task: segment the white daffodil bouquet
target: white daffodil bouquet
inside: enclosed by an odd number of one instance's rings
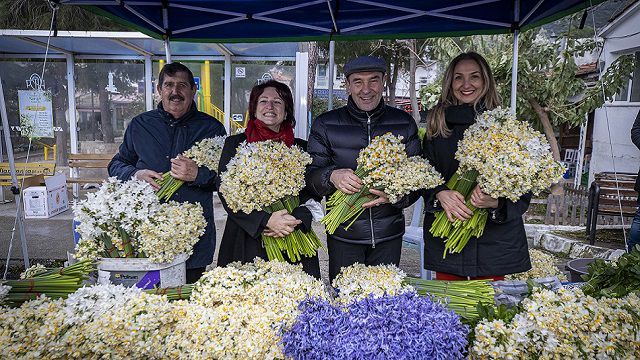
[[[350,221],[346,229],[365,211],[362,205],[372,199],[369,189],[383,190],[388,196],[390,202],[395,203],[403,196],[415,190],[432,188],[443,183],[441,175],[424,159],[418,156],[408,157],[405,150],[405,146],[402,142],[403,136],[396,136],[391,133],[387,133],[373,139],[369,145],[360,151],[357,161],[357,166],[355,173],[363,182],[363,186],[359,192],[349,195],[339,190],[335,191],[327,202],[328,213],[322,220],[329,234],[333,234],[340,224]]]
[[[221,183],[219,191],[223,196],[229,207],[235,212],[243,212],[248,214],[255,210],[271,213],[285,209],[291,214],[300,204],[298,195],[305,185],[304,175],[306,166],[311,163],[310,155],[297,146],[288,147],[285,143],[268,140],[259,142],[249,143],[244,142],[238,147],[236,155],[231,160],[227,166],[227,170],[221,176]],[[311,230],[305,233],[297,229],[286,237],[274,237],[262,235],[262,239],[269,259],[284,261],[283,252],[287,254],[288,258],[292,261],[298,261],[303,256],[310,257],[315,255],[321,243],[316,234]]]
[[[148,183],[138,180],[122,182],[113,176],[105,181],[97,192],[87,194],[87,199],[81,201],[73,207],[75,217],[80,223],[77,228],[81,238],[76,247],[76,258],[81,259],[94,259],[100,257],[118,258],[123,257],[147,257],[153,262],[170,262],[177,255],[183,253],[190,255],[194,245],[205,231],[206,223],[201,205],[197,204],[169,202],[161,204]]]
[[[185,151],[182,155],[190,159],[194,160],[199,167],[203,166],[213,171],[217,171],[218,165],[220,159],[226,136],[215,136],[217,137],[205,139],[193,145],[189,150]],[[182,180],[176,179],[171,176],[170,172],[167,172],[162,175],[163,176],[161,180],[157,181],[160,187],[156,194],[160,200],[167,200],[185,183]]]
[[[484,230],[488,215],[487,210],[475,208],[470,202],[470,196],[477,183],[483,192],[496,199],[501,197],[515,202],[523,195],[529,192],[537,194],[559,180],[565,172],[564,166],[553,159],[548,142],[541,133],[535,130],[525,122],[519,121],[507,109],[497,108],[478,115],[476,122],[465,131],[463,139],[459,142],[455,157],[460,163],[458,170],[447,183],[448,188],[460,192],[466,199],[466,206],[473,211],[473,216],[465,221],[450,222],[444,211],[438,212],[430,230],[434,236],[445,238],[445,253],[460,253],[471,237],[480,237]]]

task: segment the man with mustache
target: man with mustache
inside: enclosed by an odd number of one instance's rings
[[[188,284],[199,280],[207,265],[212,262],[215,248],[215,234],[212,195],[217,174],[205,167],[198,167],[194,161],[180,155],[202,139],[225,135],[225,129],[219,121],[205,113],[198,111],[193,100],[197,90],[192,72],[181,63],[172,63],[164,66],[159,75],[157,90],[162,98],[156,109],[139,115],[132,120],[125,132],[122,145],[108,166],[109,175],[124,181],[135,178],[148,182],[156,191],[160,188],[155,180],[162,179],[162,173],[170,171],[173,177],[186,183],[171,197],[171,201],[197,203],[202,205],[207,223],[206,231],[194,247],[193,253],[186,263]]]

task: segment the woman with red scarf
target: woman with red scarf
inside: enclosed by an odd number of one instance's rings
[[[224,196],[219,196],[228,216],[219,250],[217,266],[225,266],[233,261],[251,262],[257,257],[267,260],[267,253],[262,244],[261,234],[278,237],[283,237],[291,233],[298,227],[304,232],[311,230],[312,215],[309,209],[302,205],[296,209],[290,214],[285,210],[278,211],[271,214],[265,211],[253,211],[248,214],[241,212],[234,212],[227,206]],[[289,86],[273,80],[254,86],[251,92],[249,102],[249,119],[244,133],[230,136],[226,139],[222,152],[218,171],[219,175],[227,170],[227,165],[236,154],[237,147],[245,141],[250,143],[269,140],[284,142],[288,146],[296,145],[306,150],[307,141],[295,138],[293,130],[295,124],[293,98]],[[304,257],[301,261],[304,271],[319,279],[320,275],[319,263],[317,255],[313,257]],[[305,203],[311,196],[304,188],[299,195],[301,205]]]

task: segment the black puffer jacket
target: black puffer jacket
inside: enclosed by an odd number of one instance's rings
[[[373,110],[367,113],[360,111],[350,97],[347,106],[320,115],[312,125],[308,143],[308,151],[314,160],[307,170],[307,187],[318,196],[329,196],[336,190],[329,180],[332,170],[344,168],[356,169],[359,151],[370,143],[371,139],[389,132],[402,136],[408,156],[415,156],[421,153],[416,123],[410,115],[398,109],[385,105],[383,101]],[[341,225],[331,237],[345,242],[361,244],[374,244],[400,237],[404,234],[405,225],[402,208],[410,205],[418,197],[408,196],[393,204],[386,204],[366,211],[346,230]]]
[[[443,260],[444,242],[443,238],[435,238],[429,231],[435,219],[435,213],[443,210],[439,203],[435,202],[435,193],[447,189],[446,184],[432,189],[425,191],[424,244],[424,265],[426,269],[462,276],[497,276],[528,271],[531,267],[526,236],[522,216],[527,209],[531,198],[531,194],[525,194],[516,202],[500,197],[498,208],[489,215],[483,234],[480,238],[472,238],[460,254],[447,254]],[[445,111],[445,118],[447,126],[452,132],[448,138],[436,137],[429,139],[425,137],[423,144],[424,155],[442,175],[447,182],[458,169],[459,163],[454,157],[459,141],[464,137],[464,131],[475,122],[475,113],[473,107],[465,105],[447,107]]]

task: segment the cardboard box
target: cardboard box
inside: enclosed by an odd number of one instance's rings
[[[33,177],[28,183],[26,178],[23,193],[23,200],[24,204],[25,218],[49,218],[65,211],[69,209],[69,205],[66,181],[66,176],[63,174],[59,174],[44,179],[41,175],[37,177]],[[38,183],[44,183],[44,186],[37,186]]]

